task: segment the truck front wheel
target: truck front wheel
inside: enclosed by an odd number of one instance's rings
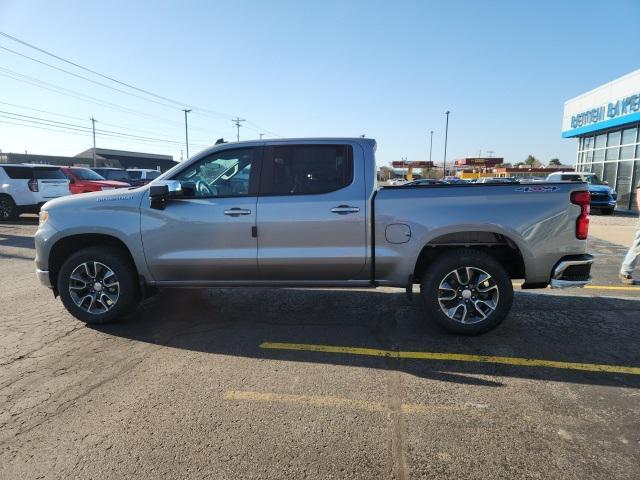
[[[77,251],[64,262],[58,274],[57,288],[65,308],[76,318],[88,324],[99,324],[112,322],[118,320],[135,308],[139,300],[139,291],[136,279],[136,273],[134,268],[123,252],[116,248],[102,246],[91,247]]]
[[[513,301],[513,289],[511,280],[505,269],[491,256],[478,250],[468,249],[455,249],[442,254],[428,266],[421,285],[421,294],[429,315],[448,331],[460,334],[474,335],[486,332],[494,328],[502,322],[509,312]]]

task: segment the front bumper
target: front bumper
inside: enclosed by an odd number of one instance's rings
[[[44,270],[36,269],[36,275],[40,283],[45,286],[52,289],[52,285],[50,279],[49,272],[48,270]]]
[[[593,263],[593,256],[586,254],[581,255],[576,255],[565,257],[557,263],[552,272],[550,284],[552,288],[583,287],[591,282],[590,270]]]

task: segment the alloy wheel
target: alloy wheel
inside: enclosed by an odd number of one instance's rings
[[[120,284],[113,270],[103,263],[95,261],[88,261],[77,266],[70,275],[69,282],[69,291],[71,298],[76,306],[91,314],[102,314],[108,311],[115,306],[120,295]]]
[[[495,279],[487,272],[479,268],[466,266],[458,268],[448,273],[441,281],[438,290],[438,303],[443,313],[452,320],[462,324],[474,324],[485,320],[494,312],[497,307],[499,299],[499,289]]]

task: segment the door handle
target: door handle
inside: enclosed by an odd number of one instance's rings
[[[245,215],[250,215],[252,210],[235,207],[224,211],[224,214],[228,216],[233,216],[233,217]]]
[[[343,215],[351,213],[356,213],[360,211],[359,207],[355,207],[347,205],[341,205],[333,208],[332,207],[331,212],[338,214]]]

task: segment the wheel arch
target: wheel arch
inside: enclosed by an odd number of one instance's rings
[[[444,233],[429,240],[422,248],[417,258],[413,273],[413,282],[419,284],[430,263],[439,255],[446,251],[466,248],[481,251],[492,257],[502,265],[512,279],[524,279],[526,274],[526,256],[528,252],[524,251],[512,237],[496,231],[483,231],[469,230]]]
[[[60,239],[52,246],[49,255],[49,276],[53,289],[57,294],[57,281],[59,272],[66,259],[73,253],[77,251],[88,247],[105,246],[117,249],[122,253],[133,268],[137,271],[136,263],[130,250],[122,240],[114,236],[101,233],[90,233],[88,234],[79,234],[67,236]]]

